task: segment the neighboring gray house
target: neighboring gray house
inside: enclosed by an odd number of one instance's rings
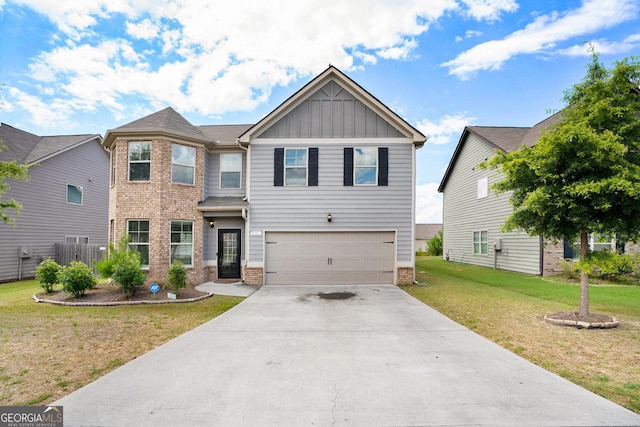
[[[107,132],[103,145],[111,152],[112,170],[109,219],[112,241],[125,232],[144,256],[149,280],[163,281],[170,263],[177,259],[187,265],[190,282],[224,279],[242,279],[251,284],[352,284],[409,283],[414,280],[415,158],[427,138],[335,67],[331,66],[254,125],[193,126],[171,107]]]
[[[495,127],[473,126],[466,127],[463,132],[439,187],[438,191],[443,193],[443,257],[448,260],[538,275],[557,272],[559,261],[564,258],[564,249],[562,243],[558,245],[545,244],[540,237],[521,232],[502,233],[500,229],[506,218],[512,211],[508,193],[497,196],[490,190],[490,186],[501,178],[500,173],[494,170],[482,170],[477,167],[479,163],[492,157],[497,149],[508,152],[516,149],[522,145],[531,146],[537,142],[540,136],[540,130],[558,121],[558,115],[554,115],[532,127]]]
[[[442,224],[435,224],[430,223],[426,224],[415,224],[415,247],[416,251],[426,251],[427,247],[427,242],[437,235],[443,228]]]
[[[464,129],[438,190],[443,194],[443,257],[448,260],[538,275],[555,274],[561,272],[560,261],[575,258],[579,251],[574,243],[566,241],[554,243],[537,236],[530,236],[524,232],[502,233],[500,228],[512,210],[509,200],[511,192],[497,196],[490,189],[491,185],[501,179],[501,174],[494,170],[482,170],[477,168],[478,164],[490,158],[498,150],[509,152],[524,146],[530,147],[538,142],[542,130],[559,122],[560,114],[555,114],[532,127],[499,127],[469,126]],[[591,236],[590,249],[616,248],[615,240],[610,238],[605,242]],[[628,253],[638,252],[638,245],[630,244],[625,246]]]
[[[29,165],[30,180],[26,182],[7,180],[11,190],[3,195],[3,199],[14,198],[24,206],[16,218],[16,227],[0,223],[0,283],[21,278],[34,277],[38,261],[45,257],[54,258],[54,243],[90,243],[104,246],[107,242],[109,162],[108,153],[102,148],[100,135],[74,135],[38,136],[2,123],[0,127],[0,139],[4,147],[0,155],[0,161],[15,161],[19,164]],[[13,216],[13,210],[7,212]]]

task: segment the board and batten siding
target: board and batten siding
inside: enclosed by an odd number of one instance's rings
[[[407,138],[368,138],[331,140],[321,139],[261,139],[251,145],[250,180],[251,194],[249,207],[250,235],[250,246],[249,261],[261,263],[263,259],[263,237],[265,231],[397,231],[397,261],[411,262],[412,254],[413,146]],[[389,147],[389,164],[388,186],[344,186],[343,177],[344,147]],[[305,148],[318,146],[318,186],[274,186],[274,149],[278,147]],[[326,221],[329,213],[333,216],[332,222]]]
[[[498,196],[490,189],[491,185],[500,179],[500,173],[494,170],[481,170],[477,167],[479,163],[494,155],[495,147],[474,133],[469,133],[450,174],[443,192],[443,213],[444,217],[443,232],[443,256],[452,261],[502,269],[532,274],[541,274],[540,266],[541,252],[540,237],[530,237],[526,232],[511,232],[505,233],[500,230],[506,218],[513,211],[509,202],[510,192]],[[473,231],[487,231],[488,241],[488,250],[486,255],[473,254]],[[489,190],[487,197],[478,199],[478,179],[488,177]],[[494,244],[500,238],[502,243],[502,251],[494,251]]]
[[[55,257],[54,243],[64,243],[66,236],[89,237],[89,243],[106,246],[108,233],[109,165],[109,156],[102,148],[98,140],[86,143],[50,158],[29,169],[30,181],[26,182],[7,181],[11,188],[4,198],[14,198],[24,205],[16,219],[16,228],[0,224],[0,281],[17,280],[19,273],[19,248],[23,246],[31,246],[31,257],[23,260],[22,269],[22,277],[34,277],[36,265],[41,257]],[[67,184],[83,187],[83,204],[79,206],[66,203]],[[13,211],[8,211],[12,216]]]

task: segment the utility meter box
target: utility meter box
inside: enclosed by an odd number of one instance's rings
[[[32,250],[30,246],[21,246],[19,249],[19,257],[22,258],[30,258],[32,255]]]
[[[496,239],[496,241],[494,243],[494,249],[497,251],[501,251],[502,249],[502,239]]]

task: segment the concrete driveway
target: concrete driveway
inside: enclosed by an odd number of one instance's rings
[[[553,426],[640,425],[640,416],[542,369],[488,341],[409,296],[396,286],[264,286],[235,308],[207,323],[134,360],[55,403],[64,406],[65,426],[451,426],[457,425],[516,426]]]

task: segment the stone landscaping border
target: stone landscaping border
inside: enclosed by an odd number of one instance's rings
[[[579,329],[585,328],[586,329],[608,329],[618,327],[621,323],[615,318],[609,316],[611,320],[602,322],[592,322],[576,320],[567,319],[553,318],[553,314],[549,315],[545,315],[544,319],[548,323],[563,326],[570,326],[575,327]]]
[[[194,298],[170,300],[156,300],[128,301],[93,302],[58,301],[54,300],[39,298],[35,295],[32,297],[36,303],[46,303],[64,306],[109,306],[132,305],[142,305],[165,304],[185,303],[201,301],[215,295],[214,293],[207,293],[207,294]]]

